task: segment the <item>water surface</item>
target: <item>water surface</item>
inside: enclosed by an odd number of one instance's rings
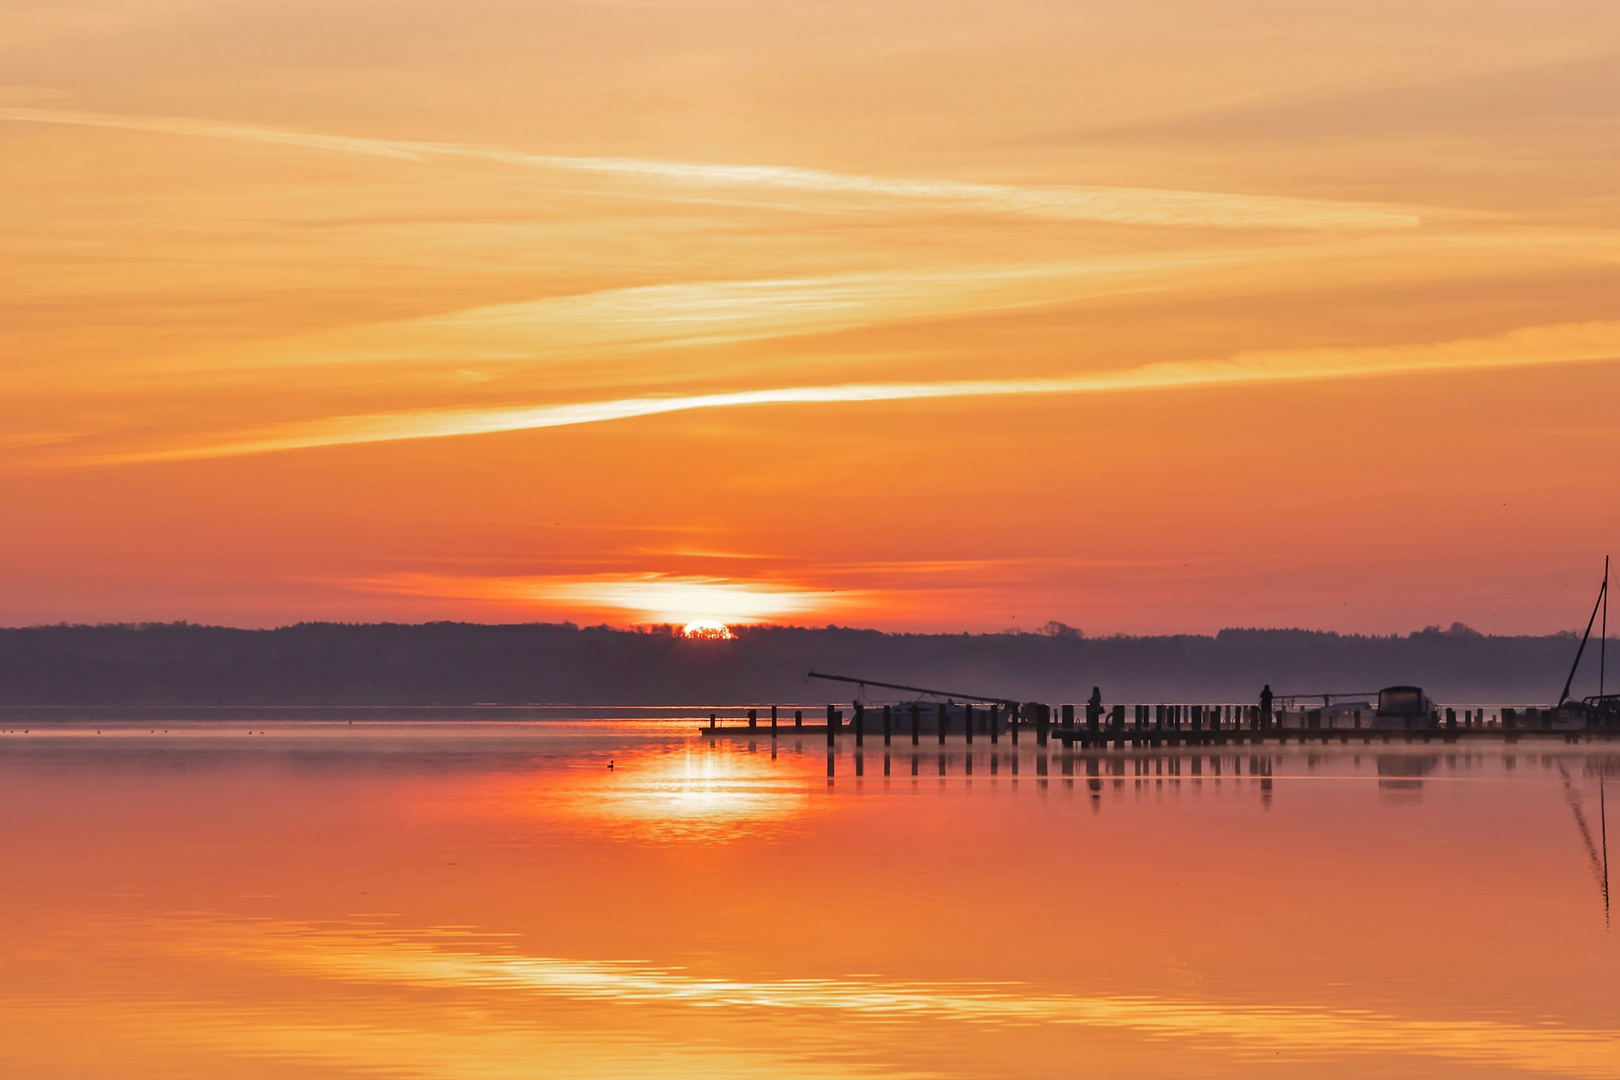
[[[135,725],[64,725],[0,734],[0,954],[0,1075],[27,1077],[504,1077],[1438,1076],[1620,1076],[1620,953],[1605,918],[1605,811],[1620,745],[1391,744],[1067,757],[1059,748],[949,744],[841,746],[830,762],[821,738],[706,742],[691,721],[200,724],[147,720]]]

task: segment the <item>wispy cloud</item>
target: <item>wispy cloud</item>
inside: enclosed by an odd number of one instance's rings
[[[1596,322],[1527,328],[1496,336],[1427,344],[1254,352],[1217,360],[1166,362],[1066,376],[925,382],[849,383],[485,408],[433,409],[328,418],[262,428],[225,439],[186,446],[129,451],[76,459],[78,465],[212,458],[321,447],[532,430],[617,421],[696,410],[783,405],[803,406],[984,397],[1005,397],[1146,391],[1548,365],[1620,358],[1620,322]]]
[[[1216,274],[1228,282],[1247,272],[1274,273],[1278,261],[1290,263],[1300,255],[1297,247],[1236,245],[1210,251],[1162,251],[1050,263],[914,268],[795,277],[690,281],[611,288],[465,309],[388,322],[361,324],[309,335],[161,359],[108,371],[107,379],[135,378],[148,388],[154,379],[181,377],[194,385],[320,367],[330,381],[340,368],[384,367],[397,378],[425,371],[466,384],[499,373],[589,362],[595,381],[604,377],[604,361],[639,361],[676,350],[833,333],[916,319],[958,319],[978,313],[1007,313],[1057,304],[1196,286]],[[678,377],[679,367],[665,366],[661,377]],[[1352,245],[1329,245],[1339,254]]]
[[[1137,225],[1237,228],[1342,229],[1410,228],[1421,223],[1417,216],[1402,209],[1287,197],[1126,187],[1084,186],[1026,186],[931,179],[886,178],[776,165],[728,165],[632,158],[531,154],[495,148],[427,142],[346,137],[184,117],[158,117],[37,108],[3,108],[0,120],[111,128],[164,134],[258,142],[406,160],[452,157],[473,158],[520,167],[591,174],[650,185],[770,190],[881,202],[886,207],[907,203],[960,212],[1013,214]]]
[[[151,133],[279,144],[318,150],[370,155],[408,160],[420,160],[424,154],[407,143],[282,130],[257,126],[179,117],[158,117],[127,114],[112,114],[73,110],[14,107],[0,109],[0,120],[107,128]]]

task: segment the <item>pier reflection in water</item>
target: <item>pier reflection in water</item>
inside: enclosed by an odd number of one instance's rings
[[[710,743],[668,724],[327,726],[86,730],[0,734],[0,851],[7,882],[0,894],[0,1074],[11,1076],[317,1077],[830,1076],[1239,1076],[1490,1075],[1620,1076],[1616,943],[1607,928],[1606,785],[1620,769],[1620,745],[1259,747],[1091,752],[1028,745],[853,746],[793,737]]]

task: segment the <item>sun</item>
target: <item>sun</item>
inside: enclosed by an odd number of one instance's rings
[[[727,625],[718,621],[705,619],[691,622],[682,627],[681,636],[690,639],[713,640],[735,640],[736,636]]]

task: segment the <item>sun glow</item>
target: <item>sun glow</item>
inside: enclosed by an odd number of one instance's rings
[[[708,640],[735,640],[736,636],[726,624],[713,620],[704,619],[691,622],[682,627],[681,635],[686,638]]]
[[[693,575],[646,573],[576,576],[538,576],[483,578],[412,574],[394,575],[351,582],[351,587],[374,591],[449,598],[486,600],[586,614],[629,614],[638,622],[683,626],[685,636],[729,637],[731,625],[755,623],[785,616],[818,614],[840,607],[865,594],[849,590],[835,592],[809,589],[790,584]],[[717,628],[724,633],[688,633],[695,627]]]

